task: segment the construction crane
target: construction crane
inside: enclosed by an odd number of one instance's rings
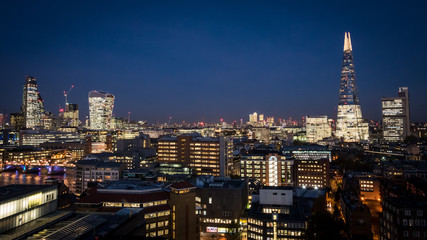
[[[64,109],[65,107],[64,111],[67,107],[68,103],[68,96],[70,92],[74,87],[74,86],[73,84],[67,92],[65,91],[64,90],[65,104]]]

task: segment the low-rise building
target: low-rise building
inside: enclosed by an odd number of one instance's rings
[[[58,190],[56,185],[9,185],[0,187],[0,233],[4,232],[22,225],[55,211],[57,208],[57,202]]]
[[[227,178],[215,178],[212,176],[201,176],[197,178],[196,201],[196,210],[200,219],[200,231],[201,237],[210,239],[213,235],[220,237],[219,235],[237,230],[232,226],[239,225],[248,201],[248,182],[244,180],[240,180]]]
[[[87,188],[89,182],[95,182],[114,181],[121,180],[122,176],[125,165],[121,163],[111,162],[105,162],[97,160],[81,160],[76,163],[75,178],[76,194],[80,194],[84,192]]]
[[[247,231],[247,238],[250,240],[273,239],[305,239],[305,235],[308,224],[308,220],[311,215],[314,202],[321,198],[324,198],[325,194],[324,190],[304,189],[298,189],[290,187],[265,187],[259,190],[259,195],[253,198],[252,207],[248,210]]]

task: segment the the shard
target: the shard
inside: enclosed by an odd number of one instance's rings
[[[356,75],[354,69],[352,47],[350,33],[346,31],[344,41],[344,53],[342,66],[338,108],[337,115],[337,119],[335,136],[339,139],[345,142],[359,142],[364,140],[368,140],[369,136],[368,124],[363,121],[362,113],[360,105],[356,80]]]

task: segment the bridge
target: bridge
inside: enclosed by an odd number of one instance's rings
[[[5,164],[1,170],[1,172],[12,172],[16,171],[24,173],[36,173],[40,172],[50,174],[52,175],[57,174],[63,174],[67,171],[66,170],[65,166],[48,166],[50,165],[45,166],[25,165],[21,165]]]

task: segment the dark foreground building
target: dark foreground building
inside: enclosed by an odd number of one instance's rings
[[[421,199],[412,197],[411,198],[405,197],[385,197],[383,200],[382,207],[383,211],[380,217],[380,240],[409,239],[427,239],[427,229],[426,225],[427,217],[427,202],[425,198]]]
[[[4,232],[22,225],[55,211],[57,208],[57,200],[58,190],[56,185],[7,185],[9,186],[0,187],[0,233]]]
[[[248,212],[248,222],[247,235],[249,240],[274,239],[305,239],[305,235],[308,224],[308,220],[313,210],[313,206],[322,205],[321,202],[325,203],[325,192],[321,190],[293,188],[291,187],[265,187],[259,190],[259,195],[255,197],[251,207]]]

